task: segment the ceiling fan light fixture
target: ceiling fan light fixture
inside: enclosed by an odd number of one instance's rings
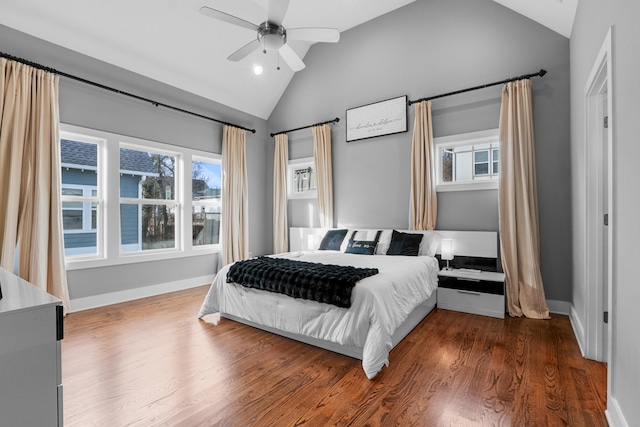
[[[237,62],[242,60],[255,51],[261,49],[265,55],[269,51],[276,51],[278,55],[278,62],[281,58],[294,73],[306,68],[301,58],[288,43],[288,36],[293,40],[315,43],[320,42],[335,43],[339,41],[341,35],[337,29],[327,28],[292,28],[287,31],[283,25],[279,24],[283,20],[289,6],[290,0],[270,0],[267,12],[267,20],[259,25],[222,11],[204,6],[200,7],[200,13],[228,24],[251,30],[257,33],[254,39],[238,49],[226,58],[231,61]],[[259,74],[256,68],[254,64],[254,73]],[[280,69],[279,61],[276,69]]]
[[[287,39],[286,35],[286,31],[283,26],[271,23],[267,21],[262,23],[259,27],[257,33],[257,38],[263,47],[264,50],[278,50],[285,44]]]

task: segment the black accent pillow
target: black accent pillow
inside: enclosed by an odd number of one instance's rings
[[[357,232],[355,230],[349,241],[346,250],[345,248],[345,253],[357,254],[368,255],[373,255],[375,252],[381,232],[382,231],[378,231],[376,235],[375,240],[371,241],[353,240]]]
[[[419,252],[419,247],[424,234],[404,233],[393,230],[391,241],[387,254],[388,255],[417,256]]]
[[[335,250],[339,251],[341,247],[342,242],[348,230],[346,229],[338,229],[336,230],[328,230],[322,240],[320,245],[319,250]]]

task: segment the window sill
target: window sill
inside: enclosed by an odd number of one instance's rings
[[[88,256],[65,260],[65,266],[67,271],[87,269],[112,266],[132,264],[159,261],[180,258],[185,258],[210,255],[218,254],[220,251],[219,245],[208,248],[193,248],[190,252],[180,251],[166,251],[153,253],[125,254],[116,259],[108,259]]]
[[[293,199],[313,199],[317,198],[317,190],[311,190],[311,191],[292,193],[288,195],[288,199],[292,200]]]
[[[466,191],[498,189],[498,180],[490,180],[492,181],[469,182],[459,183],[441,184],[436,186],[436,192]]]

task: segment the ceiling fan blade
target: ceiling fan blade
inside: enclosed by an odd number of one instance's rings
[[[337,29],[327,28],[295,28],[293,29],[287,29],[287,38],[293,40],[298,40],[312,42],[324,42],[335,43],[339,41],[340,37],[340,33]]]
[[[288,44],[284,44],[278,51],[282,58],[293,71],[296,72],[301,70],[305,68],[305,65],[298,55]]]
[[[206,6],[202,6],[199,10],[201,14],[211,17],[230,24],[256,31],[258,30],[258,26],[252,23],[237,17],[215,9],[210,8]]]
[[[269,0],[268,5],[268,14],[267,21],[274,23],[281,25],[289,6],[290,0]]]
[[[260,47],[260,42],[256,39],[255,39],[242,47],[232,54],[226,59],[236,62],[241,60]]]

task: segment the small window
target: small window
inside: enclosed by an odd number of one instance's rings
[[[306,158],[290,160],[288,166],[288,194],[289,198],[313,198],[317,197],[316,174],[313,156],[310,158]]]
[[[498,141],[498,128],[493,130],[483,131],[445,137],[435,138],[436,187],[437,191],[452,191],[482,189],[493,189],[498,187],[498,158],[499,154]]]

